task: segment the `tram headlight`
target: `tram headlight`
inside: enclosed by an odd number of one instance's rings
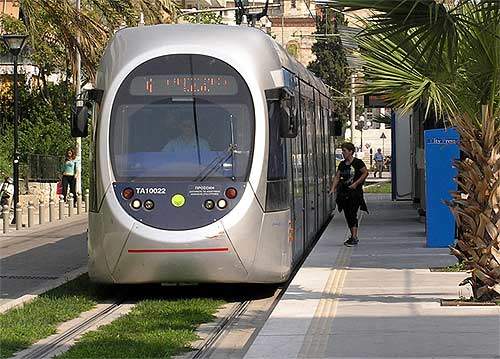
[[[131,206],[132,208],[137,210],[138,209],[141,207],[142,203],[139,199],[135,199],[131,202]]]
[[[153,201],[149,199],[144,202],[144,208],[147,210],[151,210],[153,209],[155,205]]]
[[[122,191],[122,195],[124,199],[129,200],[133,197],[134,193],[134,190],[132,188],[128,187]]]
[[[227,207],[227,201],[225,199],[221,199],[217,201],[217,205],[219,209],[223,209]]]
[[[225,194],[227,198],[232,199],[236,198],[237,194],[237,190],[235,188],[231,187],[226,189]]]
[[[213,200],[209,199],[204,202],[204,207],[208,210],[212,210],[215,206],[215,202]]]

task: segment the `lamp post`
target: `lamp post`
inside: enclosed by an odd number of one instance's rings
[[[27,35],[6,34],[1,37],[4,43],[12,55],[14,60],[13,66],[14,80],[13,78],[14,86],[14,138],[13,161],[14,192],[14,209],[19,202],[19,162],[18,139],[18,125],[19,119],[18,96],[19,98],[18,89],[18,75],[17,71],[18,61],[18,57],[24,46]],[[14,223],[17,223],[17,214],[14,210]]]

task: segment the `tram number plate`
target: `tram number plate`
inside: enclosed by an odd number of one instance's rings
[[[136,189],[136,193],[139,194],[147,194],[166,195],[166,188],[162,187],[150,187],[152,188],[137,187]]]

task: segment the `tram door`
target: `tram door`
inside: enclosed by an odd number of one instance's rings
[[[295,235],[293,245],[294,260],[299,259],[304,251],[305,247],[305,230],[304,226],[305,222],[305,206],[303,168],[302,133],[303,129],[303,122],[300,115],[299,102],[299,95],[296,93],[296,108],[299,109],[297,122],[298,128],[298,135],[290,140],[291,165],[292,183],[292,193],[293,207],[292,219],[294,222]]]
[[[322,226],[324,218],[324,200],[325,194],[324,187],[325,183],[324,176],[323,151],[322,138],[322,117],[320,103],[321,105],[321,98],[319,92],[316,92],[315,111],[315,119],[316,137],[315,135],[316,143],[316,156],[317,178],[317,196],[318,200],[317,205],[317,226],[318,230]]]
[[[314,103],[311,99],[307,99],[306,126],[307,136],[307,148],[308,170],[308,192],[309,196],[308,207],[308,241],[312,241],[317,231],[317,212],[318,208],[317,203],[317,180],[315,148],[315,124]]]
[[[326,99],[322,99],[322,103],[326,107],[322,107],[322,111],[323,139],[323,160],[325,171],[325,195],[324,210],[325,220],[327,220],[331,210],[331,196],[329,195],[329,191],[331,184],[332,179],[331,176],[331,165],[329,155],[329,140],[328,113],[327,107],[328,103]]]
[[[329,161],[330,169],[330,184],[331,184],[336,174],[337,167],[337,163],[335,155],[336,143],[336,139],[328,129],[328,136],[327,134],[328,144],[328,156],[327,160]],[[329,211],[332,212],[336,208],[336,204],[332,195],[329,201],[330,206]],[[327,121],[328,125],[327,128],[333,127],[334,123],[333,122],[333,118],[329,118]],[[333,103],[329,102],[330,108],[333,108]],[[332,121],[331,125],[329,121]]]
[[[309,243],[309,231],[310,226],[309,217],[309,202],[308,183],[309,179],[308,174],[309,172],[308,167],[307,144],[307,129],[306,125],[307,117],[307,102],[306,98],[301,95],[300,100],[300,129],[299,133],[301,137],[300,147],[301,155],[302,183],[303,213],[303,225],[304,229],[303,234],[305,247],[307,247]],[[304,86],[301,82],[301,92]]]

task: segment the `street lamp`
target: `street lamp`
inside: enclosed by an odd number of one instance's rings
[[[7,34],[2,35],[2,39],[7,48],[8,48],[14,59],[14,80],[13,78],[14,86],[14,139],[13,162],[14,192],[14,208],[15,210],[19,201],[19,162],[18,139],[18,124],[19,120],[18,97],[19,97],[18,90],[18,76],[17,70],[18,60],[18,56],[23,49],[27,35]],[[17,223],[17,212],[14,210],[14,223]]]
[[[360,146],[362,150],[363,148],[363,129],[365,125],[365,117],[362,115],[359,116],[358,125],[358,129],[360,132]]]

